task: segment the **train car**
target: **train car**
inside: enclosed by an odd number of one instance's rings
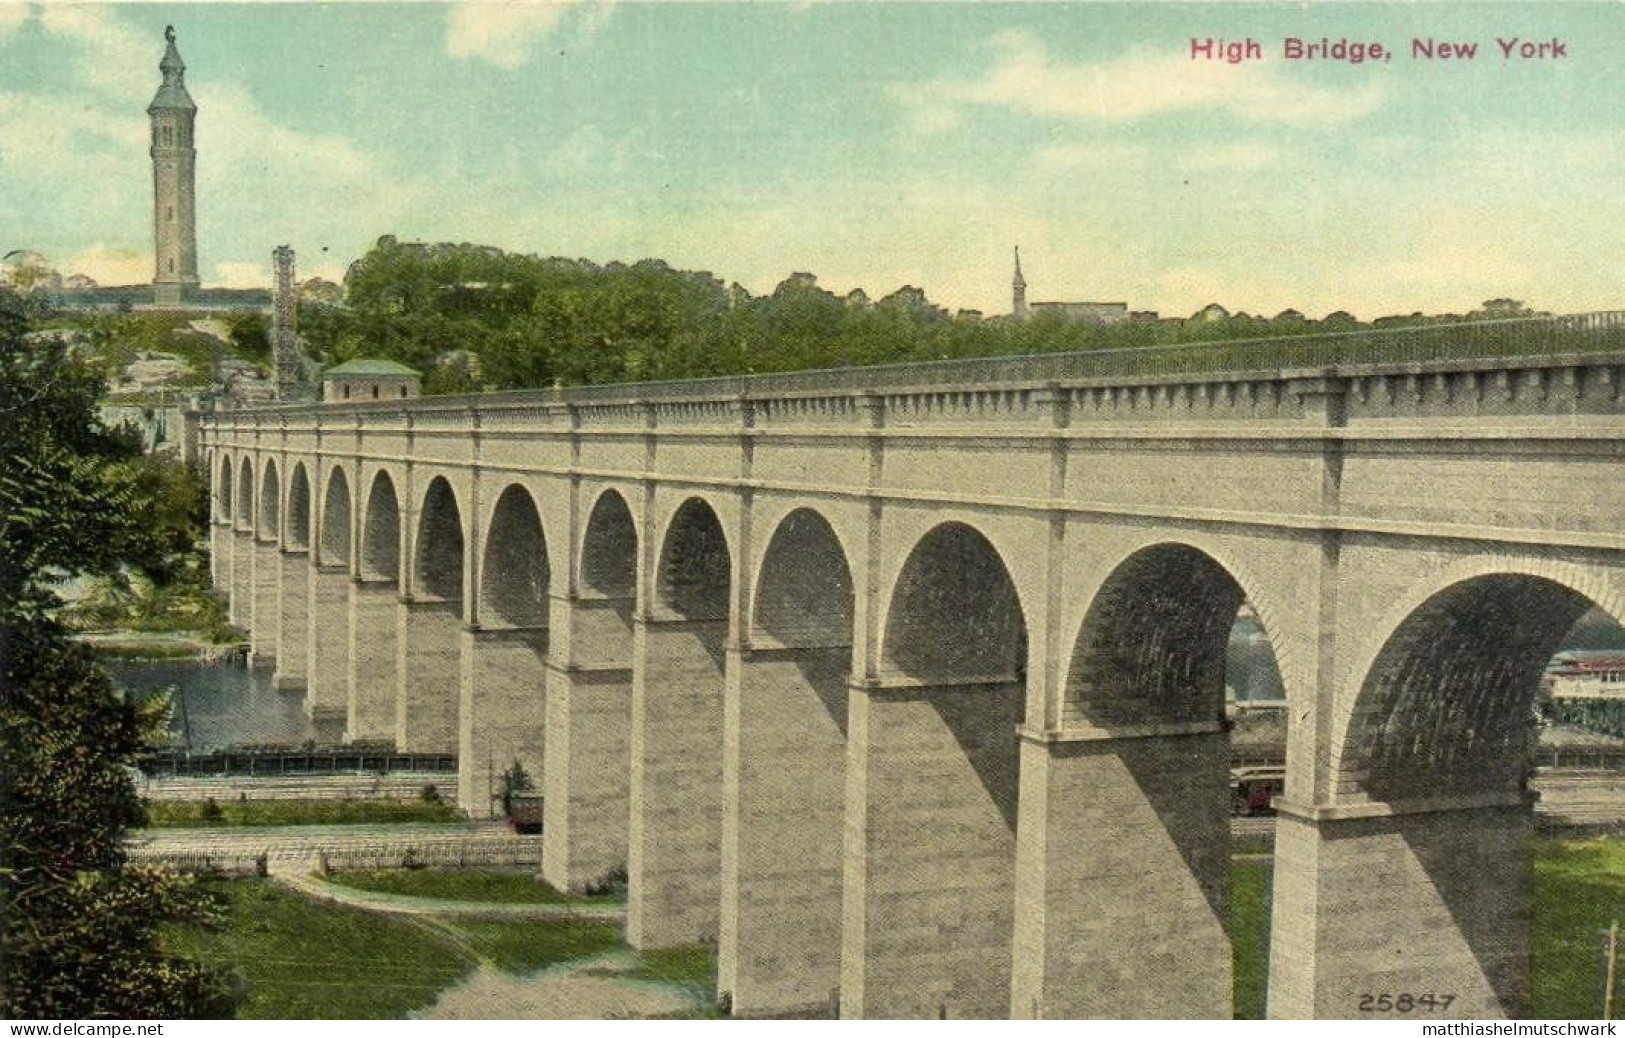
[[[1234,814],[1242,816],[1274,815],[1273,799],[1284,791],[1285,781],[1285,767],[1277,765],[1238,767],[1232,771],[1232,809]]]

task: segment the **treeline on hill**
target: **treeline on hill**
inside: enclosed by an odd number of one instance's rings
[[[818,286],[812,275],[793,274],[768,295],[755,297],[704,272],[677,270],[658,260],[599,265],[588,261],[512,254],[486,246],[404,243],[386,235],[345,276],[345,307],[304,306],[300,330],[323,365],[370,355],[395,360],[425,372],[425,392],[456,392],[698,377],[1008,354],[1058,352],[1302,334],[1431,321],[1419,314],[1363,324],[1344,312],[1314,322],[1293,310],[1266,319],[1210,307],[1186,321],[1126,321],[1106,326],[1040,314],[1025,322],[957,318],[909,285],[872,302],[859,291],[840,297]],[[1470,317],[1528,314],[1512,300],[1498,300]]]

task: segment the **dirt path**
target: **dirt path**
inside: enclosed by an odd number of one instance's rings
[[[270,876],[274,881],[311,899],[344,905],[382,913],[421,916],[449,915],[516,918],[553,918],[619,920],[624,916],[624,906],[616,904],[552,903],[498,903],[427,898],[363,890],[323,881],[309,874],[311,863],[292,860],[273,860],[270,864]]]
[[[633,980],[621,975],[635,966],[636,959],[629,953],[617,953],[517,976],[483,966],[440,994],[436,1002],[413,1017],[424,1019],[637,1019],[690,1013],[702,1007],[702,1001],[679,987]]]

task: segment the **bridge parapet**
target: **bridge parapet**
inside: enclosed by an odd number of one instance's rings
[[[1171,347],[969,359],[791,373],[381,401],[363,401],[215,412],[203,420],[211,425],[264,430],[310,431],[360,419],[373,428],[387,416],[410,414],[419,430],[456,430],[469,425],[471,411],[487,426],[609,428],[843,425],[879,406],[890,424],[1053,424],[1053,408],[1035,406],[1034,390],[1058,388],[1073,423],[1299,419],[1304,416],[1298,397],[1302,379],[1334,378],[1348,420],[1618,414],[1625,366],[1625,310],[1562,317],[1462,323],[1325,335],[1187,344]]]

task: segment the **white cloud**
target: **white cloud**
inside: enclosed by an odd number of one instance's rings
[[[966,107],[986,107],[1050,118],[1089,123],[1126,124],[1169,113],[1188,111],[1223,111],[1246,123],[1314,126],[1348,122],[1374,111],[1386,97],[1382,80],[1369,77],[1361,87],[1342,90],[1308,85],[1276,70],[1281,66],[1261,63],[1237,64],[1191,61],[1187,55],[1134,52],[1112,61],[1093,64],[1074,63],[1052,58],[1041,40],[1027,32],[1009,31],[993,37],[993,66],[980,78],[969,80],[940,79],[917,85],[895,85],[890,93],[905,103],[908,117],[916,128],[951,127],[953,114]]]
[[[1192,152],[1184,158],[1182,164],[1185,169],[1198,172],[1217,171],[1252,171],[1264,168],[1275,163],[1281,156],[1279,149],[1271,145],[1254,142],[1230,144]]]
[[[1034,155],[1034,164],[1039,171],[1052,173],[1073,172],[1105,173],[1132,170],[1144,166],[1148,158],[1148,151],[1144,146],[1112,143],[1074,143],[1041,147]]]
[[[47,3],[40,10],[40,23],[48,34],[68,39],[77,46],[77,70],[82,81],[97,90],[126,104],[133,98],[150,97],[159,83],[158,63],[164,53],[162,36],[158,33],[142,33],[113,17],[108,10],[79,4]]]
[[[537,46],[561,31],[567,21],[573,20],[578,45],[598,33],[608,21],[612,8],[609,2],[576,0],[475,0],[451,5],[447,13],[447,51],[450,56],[461,59],[475,58],[505,69],[516,69],[528,62]]]
[[[29,5],[19,2],[0,2],[0,40],[3,40],[12,33],[18,30],[28,21],[31,11]]]
[[[151,253],[139,251],[123,245],[110,245],[99,242],[56,263],[57,269],[64,274],[82,274],[92,278],[102,285],[126,285],[144,283],[153,277],[153,258]]]

